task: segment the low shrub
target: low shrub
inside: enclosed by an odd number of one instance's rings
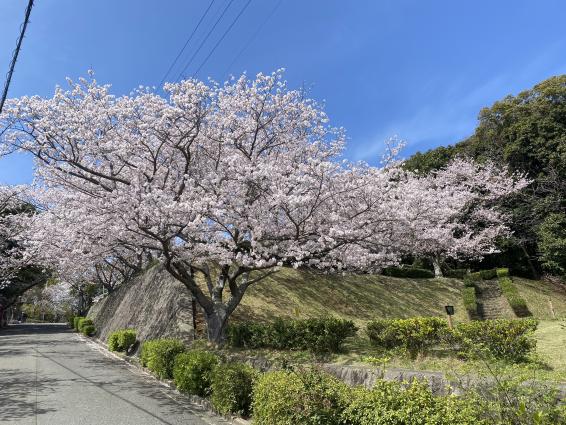
[[[253,387],[254,383],[258,376],[258,372],[250,366],[242,363],[231,363],[227,364],[220,364],[215,367],[211,376],[210,388],[212,392],[211,399],[212,404],[215,409],[222,414],[237,414],[244,417],[249,417],[251,413]]]
[[[510,277],[499,277],[499,285],[503,294],[506,298],[509,304],[515,313],[518,317],[526,317],[531,316],[529,309],[525,300],[519,293],[515,285]]]
[[[511,320],[507,319],[495,319],[497,320],[475,321],[457,324],[452,334],[455,342],[459,346],[463,355],[472,357],[476,355],[483,356],[485,353],[498,359],[514,362],[524,361],[529,354],[536,348],[536,341],[533,336],[538,324],[536,320],[532,319]]]
[[[76,330],[74,331],[79,331],[79,321],[84,317],[80,316],[74,316],[73,319],[73,328]]]
[[[108,338],[108,349],[111,351],[115,351],[122,352],[126,351],[135,344],[137,335],[135,329],[122,329],[111,333]]]
[[[68,325],[72,330],[75,326],[74,325],[74,322],[75,316],[71,315],[70,316],[69,315],[67,319],[68,323]]]
[[[81,317],[78,322],[78,331],[82,333],[85,326],[94,326],[94,324],[92,320],[84,317]]]
[[[479,272],[483,280],[491,280],[497,278],[497,273],[496,269],[491,269],[487,270],[483,270]]]
[[[471,272],[473,273],[469,273],[468,276],[471,281],[476,282],[480,281],[483,279],[481,273],[482,272]]]
[[[383,274],[387,276],[403,278],[434,278],[434,272],[430,270],[412,267],[388,267],[383,270]]]
[[[467,287],[474,287],[475,289],[475,282],[478,281],[474,279],[471,275],[472,274],[468,274],[463,277],[464,286]]]
[[[450,269],[452,270],[447,270],[444,274],[445,277],[453,278],[462,279],[467,275],[467,269]]]
[[[178,390],[184,393],[192,394],[204,397],[210,395],[210,390],[212,374],[213,369],[219,364],[219,357],[210,352],[195,350],[190,351],[181,353],[176,356],[174,360],[173,373],[173,379]]]
[[[351,388],[337,379],[325,373],[312,370],[295,372],[289,371],[277,371],[265,373],[257,379],[253,389],[253,404],[252,402],[254,425],[339,425],[343,423],[342,416],[349,403],[349,395]]]
[[[423,381],[412,381],[405,389],[399,382],[378,380],[371,389],[360,387],[353,389],[350,403],[343,413],[343,422],[352,425],[387,425],[391,424],[416,425],[426,424],[445,425],[483,425],[489,423],[481,418],[481,413],[476,403],[463,397],[449,396],[437,396],[433,395],[427,383]]]
[[[278,319],[271,323],[264,324],[247,322],[229,325],[227,333],[229,344],[234,347],[249,348],[264,348],[308,350],[315,353],[339,352],[342,348],[345,339],[356,334],[357,329],[352,321],[345,320],[329,317],[300,320]]]
[[[95,334],[96,332],[95,326],[91,324],[83,324],[81,331],[85,336],[91,336]]]
[[[509,275],[509,269],[507,268],[498,268],[497,270],[496,268],[497,277],[501,278],[502,277],[508,277]]]
[[[406,319],[380,319],[374,320],[368,323],[366,331],[371,343],[377,347],[388,349],[402,348],[413,357],[420,353],[424,353],[431,347],[443,341],[449,329],[447,321],[438,317],[417,317]]]
[[[474,286],[466,286],[463,291],[463,302],[469,317],[472,318],[476,318],[477,314],[477,305],[476,290]]]
[[[146,367],[160,378],[165,379],[171,379],[173,375],[174,360],[177,355],[186,351],[186,349],[182,341],[174,339],[157,339],[155,340],[149,340],[144,342],[141,349],[140,358],[142,366]]]

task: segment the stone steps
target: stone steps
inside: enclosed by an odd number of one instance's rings
[[[502,293],[497,280],[493,280],[489,281],[481,281],[476,284],[477,291],[478,313],[481,319],[486,320],[498,319],[505,318],[510,319],[516,317],[507,300]]]

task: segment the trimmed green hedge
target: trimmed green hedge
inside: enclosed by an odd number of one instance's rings
[[[479,405],[473,398],[449,396],[434,396],[426,382],[414,381],[406,387],[401,383],[381,380],[377,380],[371,390],[360,387],[352,388],[326,373],[314,371],[279,371],[266,373],[258,379],[253,392],[253,414],[254,424],[261,425],[420,425],[428,424],[441,425],[485,425],[489,423],[481,417],[482,412]]]
[[[81,317],[78,321],[78,331],[82,333],[84,333],[83,328],[87,326],[94,326],[94,324],[92,320],[85,317]]]
[[[371,321],[367,325],[366,331],[371,343],[377,347],[388,349],[392,349],[399,348],[404,350],[412,356],[425,352],[432,347],[442,342],[449,329],[447,321],[445,319],[437,317],[416,317],[407,319],[379,319]]]
[[[337,352],[341,350],[345,339],[356,334],[357,329],[352,321],[333,318],[317,318],[301,320],[279,319],[267,324],[251,322],[237,323],[229,326],[227,332],[229,344],[234,347],[287,349],[308,350],[315,353]]]
[[[396,277],[403,278],[434,278],[434,272],[430,270],[426,269],[411,267],[391,267],[383,269],[383,274],[386,276]]]
[[[444,274],[445,277],[462,279],[466,276],[468,272],[467,269],[453,269],[445,271]]]
[[[509,275],[509,269],[507,268],[498,268],[497,270],[496,268],[497,277],[499,278],[504,277],[508,277]]]
[[[463,302],[470,319],[476,318],[478,313],[477,308],[477,302],[476,291],[475,286],[466,286],[462,292],[463,296]]]
[[[352,390],[346,384],[327,374],[314,371],[293,372],[289,371],[276,371],[266,373],[258,378],[253,390],[253,424],[258,425],[343,425],[343,414],[349,403],[349,394]]]
[[[137,335],[135,329],[122,329],[111,333],[108,338],[108,349],[111,351],[115,351],[122,352],[126,351],[135,344]]]
[[[181,392],[196,395],[203,397],[208,396],[210,392],[212,372],[219,362],[219,357],[210,352],[195,350],[177,354],[174,360],[173,373],[173,377],[176,387]]]
[[[173,369],[175,358],[178,354],[185,352],[186,348],[182,341],[174,339],[157,339],[155,340],[149,340],[144,342],[141,349],[140,358],[142,366],[146,367],[160,378],[171,379],[173,375]]]
[[[79,331],[79,323],[82,318],[83,320],[83,317],[81,316],[74,316],[73,319],[73,329],[74,327],[75,331]]]
[[[85,336],[91,336],[95,334],[96,333],[96,329],[94,325],[90,324],[83,324],[81,331]]]
[[[241,363],[229,363],[227,364],[220,364],[214,368],[211,378],[211,384],[210,388],[212,392],[211,401],[214,408],[222,414],[237,414],[247,418],[251,413],[253,386],[259,374],[255,369],[248,365]]]
[[[536,347],[536,341],[533,334],[537,327],[538,323],[535,319],[508,320],[510,319],[495,319],[497,320],[475,321],[458,324],[452,333],[454,343],[460,347],[461,353],[467,356],[483,356],[487,354],[499,359],[515,362],[524,361],[530,353],[534,351]]]
[[[519,293],[515,285],[510,277],[499,277],[499,285],[504,296],[505,296],[514,312],[519,317],[528,317],[532,315],[528,308],[527,304],[525,300]]]

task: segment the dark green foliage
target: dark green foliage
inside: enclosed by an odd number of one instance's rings
[[[214,409],[223,414],[237,414],[247,418],[251,414],[252,396],[254,383],[258,376],[258,372],[250,366],[242,363],[230,363],[226,364],[220,364],[215,367],[212,373],[211,384],[212,395],[211,400]]]
[[[81,331],[85,336],[91,336],[95,334],[96,332],[94,325],[90,324],[83,324]]]
[[[350,387],[328,374],[314,371],[302,371],[298,372],[284,371],[267,372],[258,378],[253,391],[253,411],[254,425],[339,425],[344,424],[342,416],[348,404]]]
[[[130,347],[134,345],[136,341],[136,331],[133,329],[122,329],[111,333],[108,338],[108,349],[111,351],[115,351],[122,352],[127,351]]]
[[[92,320],[84,317],[80,317],[78,321],[78,330],[79,332],[83,332],[83,328],[86,326],[93,326],[94,324]]]
[[[519,293],[511,278],[506,277],[499,278],[499,283],[501,290],[503,294],[506,298],[509,304],[515,313],[518,317],[528,317],[532,315],[529,310],[527,304],[525,300]]]
[[[346,338],[356,335],[357,327],[350,321],[329,317],[322,318],[299,320],[277,319],[273,323],[265,324],[248,322],[232,324],[228,328],[227,332],[229,344],[234,347],[288,349],[307,350],[316,353],[339,352]]]
[[[173,379],[178,390],[184,393],[196,395],[203,397],[208,396],[210,392],[212,377],[212,372],[219,362],[219,357],[210,352],[198,350],[191,350],[175,356],[173,370]]]
[[[496,269],[491,269],[487,270],[483,270],[479,272],[483,280],[491,280],[497,278],[497,273]]]
[[[390,267],[383,270],[383,274],[387,276],[403,278],[434,278],[434,274],[431,270],[423,269],[412,267],[401,267],[403,268],[395,267]]]
[[[474,287],[475,289],[475,284],[476,280],[470,275],[472,274],[467,274],[469,275],[464,276],[463,280],[465,288],[466,287]]]
[[[423,424],[446,425],[488,425],[487,421],[481,418],[482,412],[474,399],[465,397],[447,396],[436,396],[432,394],[427,382],[413,381],[405,388],[397,382],[378,380],[370,390],[360,387],[353,389],[350,403],[343,415],[345,424],[354,425],[419,425]]]
[[[546,234],[541,233],[542,224],[552,213],[563,214],[566,208],[566,115],[566,74],[550,78],[515,96],[508,96],[480,112],[478,127],[469,139],[448,148],[441,147],[422,154],[418,153],[405,162],[405,168],[426,173],[443,167],[456,156],[471,157],[480,162],[488,160],[508,166],[513,171],[524,173],[534,182],[520,193],[501,202],[500,206],[512,217],[511,226],[514,237],[501,246],[503,252],[492,256],[498,265],[508,264],[514,274],[529,271],[533,278],[538,274],[538,265],[530,259],[540,253],[542,266],[551,273],[562,273],[553,267],[553,259],[549,265],[544,241],[564,239],[564,226],[552,226]]]
[[[417,317],[406,319],[380,319],[374,320],[368,323],[366,331],[371,343],[376,347],[387,349],[393,349],[400,348],[404,350],[413,357],[420,353],[424,353],[429,349],[442,341],[449,330],[447,321],[438,317]]]
[[[481,272],[473,272],[468,275],[470,280],[474,282],[477,282],[482,280],[483,278],[481,274]]]
[[[470,357],[478,356],[482,357],[486,354],[495,358],[515,362],[524,361],[527,357],[536,347],[536,341],[533,336],[538,324],[536,320],[532,319],[511,320],[503,319],[496,320],[474,321],[458,324],[454,330],[453,335],[453,342],[460,347],[462,353]]]
[[[476,318],[478,313],[477,310],[477,303],[476,290],[474,286],[466,286],[463,291],[463,302],[469,317],[469,318],[474,319]]]
[[[464,279],[468,272],[467,269],[452,269],[444,272],[444,277],[453,278]]]
[[[140,358],[142,366],[146,367],[160,378],[165,379],[172,379],[174,360],[177,355],[186,351],[186,348],[182,341],[174,339],[157,339],[155,340],[149,340],[144,342],[141,349]]]
[[[74,316],[73,319],[73,328],[77,331],[79,331],[79,322],[82,317],[80,316]]]
[[[547,216],[539,228],[538,232],[540,257],[543,268],[550,273],[557,275],[566,275],[566,214],[562,213],[556,213]]]
[[[74,329],[75,325],[74,326],[75,320],[75,316],[71,315],[67,317],[68,326],[72,329]]]
[[[497,276],[498,278],[507,277],[509,276],[509,269],[507,268],[498,268],[496,271]]]

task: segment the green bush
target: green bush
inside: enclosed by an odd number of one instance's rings
[[[475,282],[478,281],[474,279],[471,274],[466,274],[463,279],[464,285],[466,287],[474,287],[475,289]]]
[[[497,273],[496,269],[490,269],[488,270],[483,270],[479,272],[483,280],[491,280],[496,278],[497,277]]]
[[[482,272],[474,272],[468,274],[470,280],[474,282],[477,282],[482,280],[483,279],[481,273]]]
[[[351,388],[342,382],[327,374],[315,371],[277,371],[264,374],[257,379],[253,391],[253,416],[255,425],[339,425],[343,423],[342,419],[343,413],[347,406]]]
[[[74,326],[75,316],[71,315],[67,317],[68,321],[68,324],[71,329],[72,329],[76,326]]]
[[[481,413],[476,403],[463,397],[447,396],[434,396],[426,382],[414,381],[406,388],[397,382],[378,380],[370,390],[360,387],[353,389],[351,401],[343,414],[343,423],[351,425],[419,425],[423,424],[446,425],[487,425],[486,421],[481,418]]]
[[[496,268],[497,277],[499,278],[504,277],[508,277],[509,275],[509,269],[507,268],[498,268],[497,270]]]
[[[469,317],[474,319],[477,315],[477,305],[476,290],[474,286],[466,286],[463,291],[463,302]]]
[[[171,379],[173,375],[174,360],[177,355],[186,351],[186,349],[182,341],[174,339],[157,339],[155,340],[149,340],[144,342],[141,349],[140,358],[142,366],[146,367],[160,378],[165,379]]]
[[[510,306],[518,317],[527,317],[531,315],[525,300],[519,293],[516,287],[511,278],[507,277],[500,277],[499,280],[499,284],[502,292],[508,301]]]
[[[178,390],[184,393],[196,395],[203,397],[208,396],[210,392],[212,370],[218,365],[219,359],[216,355],[210,352],[195,350],[190,351],[181,353],[176,356],[174,360],[173,373],[173,379]]]
[[[449,329],[447,321],[438,317],[416,317],[407,319],[380,319],[374,320],[368,323],[366,331],[371,343],[377,347],[388,349],[400,348],[403,349],[413,357],[420,353],[424,353],[431,347],[438,344],[443,341]]]
[[[445,277],[463,279],[467,274],[467,269],[450,269],[452,270],[447,270],[444,274]]]
[[[78,322],[78,331],[82,333],[85,326],[94,326],[94,324],[92,320],[84,317],[81,317]]]
[[[389,267],[383,270],[383,274],[387,276],[403,278],[435,278],[434,274],[431,270],[412,267]]]
[[[524,361],[529,354],[535,349],[536,343],[533,334],[537,327],[537,321],[533,319],[510,320],[506,319],[495,319],[497,320],[475,321],[457,324],[453,332],[454,341],[460,348],[465,356],[471,356],[487,354],[495,358],[515,362]]]
[[[91,336],[95,334],[96,332],[94,325],[90,324],[83,324],[81,331],[85,336]]]
[[[79,321],[84,317],[78,316],[74,316],[73,319],[73,328],[77,331],[79,331]]]
[[[355,335],[357,329],[352,321],[330,318],[320,318],[300,320],[278,319],[271,323],[266,324],[245,322],[230,325],[227,332],[229,344],[234,347],[259,348],[291,349],[308,350],[315,353],[339,352],[346,338]]]
[[[108,349],[111,351],[116,351],[121,352],[126,351],[135,344],[137,335],[135,329],[122,329],[111,333],[108,338]]]
[[[253,385],[258,376],[258,372],[250,366],[242,363],[230,363],[228,364],[220,364],[215,367],[212,375],[210,388],[212,392],[211,401],[214,408],[222,414],[237,414],[247,418],[251,413],[252,396],[253,390]]]

